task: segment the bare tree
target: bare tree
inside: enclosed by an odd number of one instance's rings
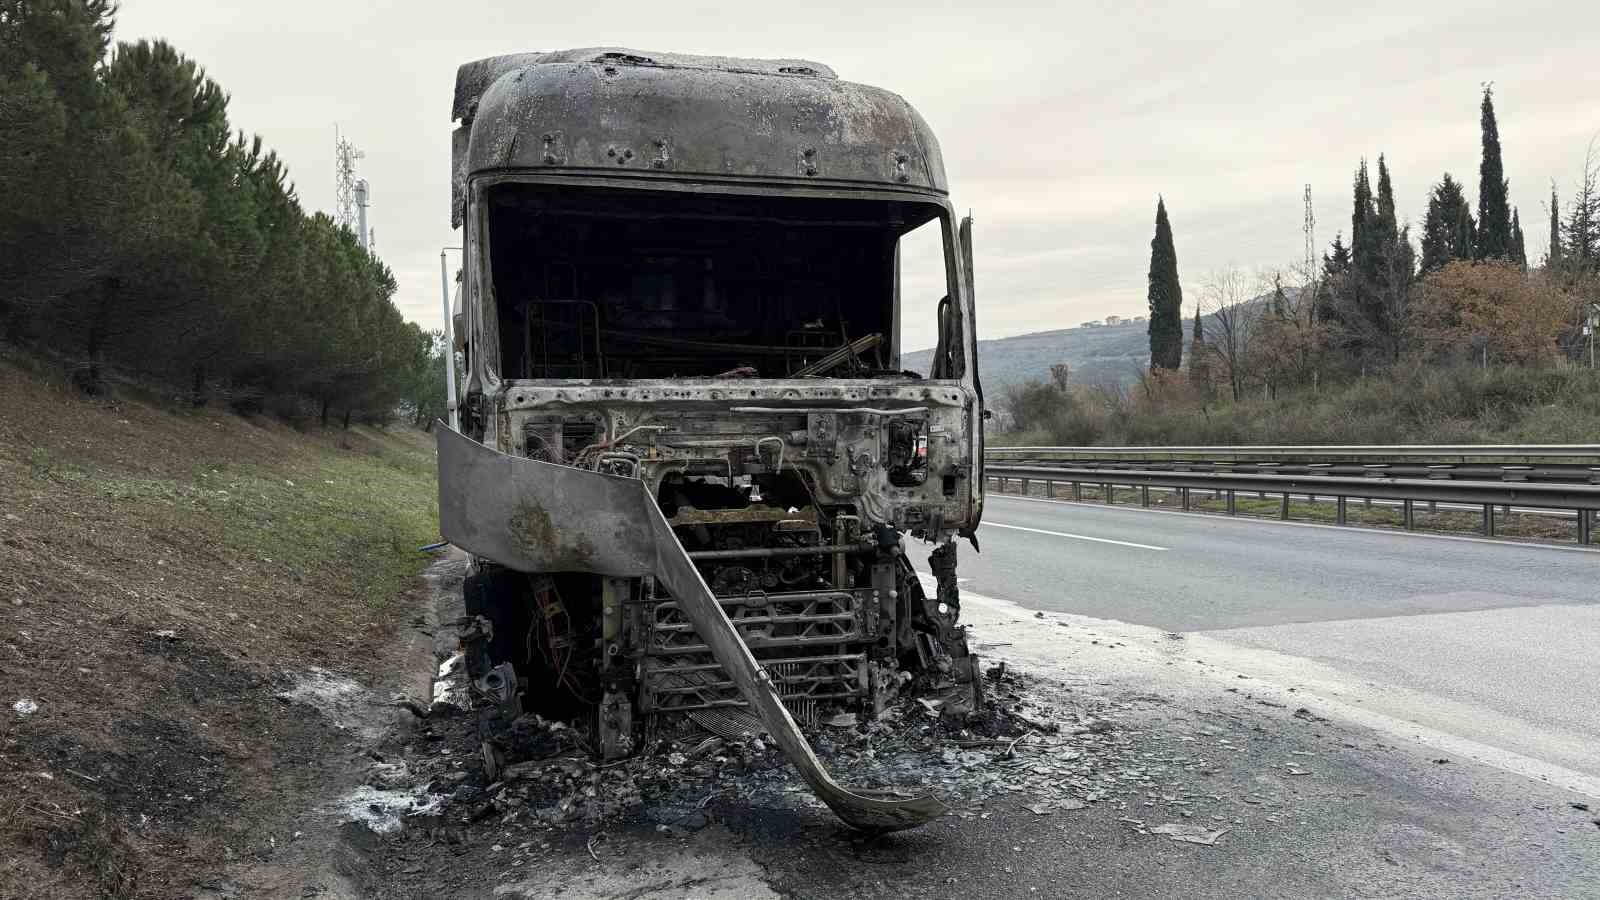
[[[1202,314],[1210,317],[1205,348],[1214,361],[1214,367],[1227,381],[1233,399],[1241,400],[1250,375],[1252,346],[1261,314],[1261,305],[1249,303],[1254,297],[1251,277],[1236,267],[1229,266],[1212,272],[1203,284],[1199,305]]]
[[[1260,277],[1272,286],[1270,301],[1264,314],[1260,316],[1253,345],[1256,369],[1273,395],[1280,386],[1315,384],[1325,361],[1328,326],[1318,320],[1315,300],[1319,288],[1313,273],[1294,272],[1289,276],[1300,282],[1298,286],[1284,286],[1285,272],[1278,270],[1266,270]]]

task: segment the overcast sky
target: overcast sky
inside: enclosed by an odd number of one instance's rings
[[[377,251],[398,277],[400,310],[426,327],[439,327],[439,248],[460,243],[449,224],[450,101],[456,65],[504,52],[602,45],[725,55],[810,58],[832,65],[842,77],[898,91],[923,113],[941,140],[956,207],[974,213],[980,337],[993,337],[1063,327],[1109,314],[1142,315],[1155,198],[1166,196],[1189,308],[1208,272],[1222,266],[1287,266],[1302,257],[1303,185],[1314,186],[1320,244],[1349,229],[1351,176],[1361,156],[1389,155],[1401,217],[1421,221],[1429,186],[1447,169],[1465,183],[1477,203],[1480,83],[1493,81],[1512,203],[1520,206],[1531,259],[1544,255],[1549,181],[1555,177],[1566,200],[1591,135],[1600,130],[1599,17],[1592,2],[1218,3],[836,2],[478,2],[238,2],[234,0],[123,0],[117,38],[164,37],[202,64],[230,94],[234,126],[259,134],[286,159],[307,210],[333,208],[333,123],[367,153],[358,173],[370,181]],[[931,320],[920,315],[905,324],[908,345],[931,344]]]

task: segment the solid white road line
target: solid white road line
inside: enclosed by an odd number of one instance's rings
[[[1077,534],[1012,525],[985,520],[981,527],[1009,529],[1035,533],[1070,539],[1087,541],[1155,551],[1164,551],[1169,548],[1137,543],[1089,536]]]
[[[1348,681],[1331,667],[1288,654],[1229,643],[1226,639],[1201,632],[1187,632],[1184,653],[1202,653],[1207,661],[1175,659],[1170,647],[1170,633],[1146,626],[1049,610],[1044,613],[1056,621],[1069,620],[1103,636],[1113,634],[1130,664],[1156,658],[1162,668],[1146,665],[1154,674],[1150,688],[1172,691],[1197,688],[1198,678],[1235,686],[1238,678],[1250,678],[1254,695],[1299,706],[1381,732],[1403,741],[1408,740],[1590,798],[1600,799],[1600,777],[1361,706],[1374,695],[1411,695],[1424,707],[1429,696],[1418,689]],[[1033,640],[1013,637],[1003,657],[1047,673],[1068,671],[1067,658],[1073,658],[1072,675],[1085,676],[1085,657],[1074,654],[1057,628],[1032,629]],[[1036,607],[962,590],[963,605],[969,612],[987,611],[999,621],[973,625],[980,636],[986,625],[1022,621],[1032,625]],[[1174,661],[1198,665],[1197,671],[1180,675],[1180,685],[1162,684],[1160,680]],[[925,590],[935,590],[938,582],[931,574],[917,572]],[[1137,671],[1141,665],[1126,668],[1119,662],[1119,672]]]

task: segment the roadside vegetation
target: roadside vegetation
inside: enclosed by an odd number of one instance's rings
[[[1600,439],[1600,378],[1595,369],[1593,330],[1600,325],[1600,144],[1591,143],[1567,203],[1553,184],[1548,200],[1544,257],[1531,265],[1519,209],[1510,203],[1491,89],[1485,88],[1480,106],[1481,158],[1476,215],[1462,183],[1446,172],[1430,191],[1425,219],[1414,242],[1411,223],[1398,221],[1388,160],[1378,156],[1375,183],[1364,159],[1354,175],[1349,237],[1341,230],[1319,262],[1249,273],[1230,266],[1211,272],[1199,283],[1191,344],[1172,341],[1183,302],[1168,203],[1159,201],[1149,277],[1151,367],[1133,387],[1077,384],[1064,364],[1006,391],[993,444],[1081,445],[1293,443],[1361,444],[1511,442],[1592,442]]]
[[[356,235],[324,213],[303,211],[286,167],[261,138],[236,129],[228,116],[229,95],[199,64],[162,40],[112,44],[115,4],[109,0],[0,0],[0,275],[0,340],[58,358],[82,391],[104,394],[115,372],[166,388],[198,405],[220,398],[243,410],[311,411],[326,422],[385,419],[397,411],[426,422],[443,400],[443,347],[439,337],[405,321],[391,301],[397,286],[388,267],[361,247]]]
[[[1416,365],[1325,384],[1281,389],[1276,396],[1247,395],[1238,400],[1210,396],[1183,382],[1161,383],[1151,379],[1132,390],[1035,382],[1014,388],[1007,399],[1016,428],[989,435],[991,445],[1141,446],[1148,445],[1488,443],[1590,443],[1600,440],[1600,372],[1573,366],[1541,368]]]
[[[276,701],[287,675],[318,667],[366,678],[418,609],[416,576],[426,561],[417,547],[437,539],[437,501],[431,440],[411,427],[329,429],[176,404],[123,387],[115,399],[86,396],[49,364],[0,365],[0,565],[0,813],[0,897],[192,897],[228,863],[268,858],[275,850],[265,836],[289,834],[319,767],[339,758],[340,734],[306,710]]]

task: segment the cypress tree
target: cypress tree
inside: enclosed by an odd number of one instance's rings
[[[1510,258],[1512,249],[1512,235],[1508,197],[1508,184],[1504,176],[1500,144],[1492,96],[1492,86],[1485,86],[1481,107],[1482,157],[1480,168],[1480,178],[1476,259]]]
[[[1372,233],[1372,224],[1376,218],[1366,161],[1362,159],[1353,184],[1353,201],[1351,253],[1353,261],[1358,265]]]
[[[1475,252],[1477,228],[1472,216],[1470,205],[1463,196],[1457,210],[1454,241],[1453,242],[1453,259],[1473,259]]]
[[[1520,222],[1519,211],[1514,207],[1512,213],[1512,237],[1509,258],[1523,268],[1527,269],[1527,264],[1525,244],[1525,237]]]
[[[1380,283],[1382,287],[1401,289],[1408,287],[1414,268],[1414,254],[1409,241],[1409,225],[1403,230],[1398,224],[1392,183],[1384,156],[1380,154],[1378,162],[1379,177],[1377,199],[1378,226],[1377,245],[1380,255]]]
[[[1552,183],[1549,210],[1549,247],[1545,262],[1546,268],[1553,271],[1560,268],[1563,260],[1561,228],[1558,197],[1554,183]]]
[[[1378,219],[1381,231],[1380,240],[1387,242],[1395,235],[1398,229],[1396,207],[1391,179],[1384,154],[1380,154],[1378,161],[1379,177],[1378,181],[1377,204]]]
[[[1209,400],[1211,395],[1211,377],[1210,368],[1206,358],[1203,320],[1199,304],[1197,304],[1194,316],[1191,347],[1188,362],[1188,375],[1191,385],[1201,392],[1202,396]]]
[[[1384,255],[1381,222],[1372,192],[1367,165],[1363,159],[1357,172],[1353,188],[1352,241],[1350,248],[1352,259],[1352,269],[1345,294],[1353,308],[1364,318],[1373,319],[1373,307],[1377,292],[1381,284]]]
[[[1182,293],[1179,281],[1173,237],[1163,198],[1158,198],[1155,234],[1151,243],[1151,258],[1148,276],[1149,334],[1152,369],[1176,370],[1180,368],[1182,356]]]

